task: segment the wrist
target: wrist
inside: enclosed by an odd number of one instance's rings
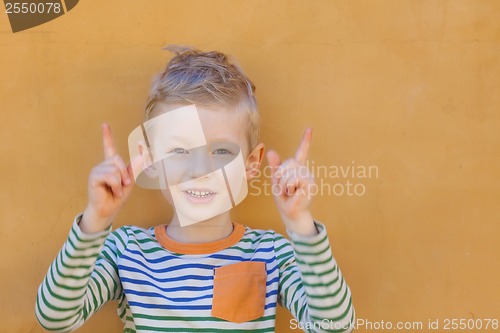
[[[112,221],[111,219],[101,217],[97,214],[94,211],[90,206],[87,206],[83,213],[79,223],[79,226],[82,232],[89,234],[98,233],[103,231],[108,228]]]
[[[284,218],[285,225],[286,225],[287,230],[298,235],[305,236],[310,236],[318,234],[318,231],[315,225],[314,220],[310,212],[308,211],[297,216],[292,219]]]

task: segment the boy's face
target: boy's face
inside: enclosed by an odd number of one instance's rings
[[[244,159],[249,153],[248,148],[246,117],[244,113],[221,107],[204,107],[191,105],[183,107],[158,104],[156,111],[160,115],[144,123],[144,131],[151,149],[138,149],[143,154],[148,153],[152,162],[143,169],[150,174],[149,181],[153,177],[167,199],[174,207],[179,223],[183,226],[207,220],[229,210],[244,199],[247,194],[247,184],[245,164],[249,162]],[[143,185],[137,177],[138,173],[133,170],[139,185]],[[145,186],[151,188],[150,183]]]

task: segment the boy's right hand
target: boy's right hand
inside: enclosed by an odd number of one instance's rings
[[[128,197],[133,187],[134,182],[133,169],[131,164],[126,166],[121,157],[117,154],[113,140],[110,126],[107,124],[102,124],[104,154],[105,160],[93,168],[89,176],[88,185],[88,204],[84,212],[79,225],[82,231],[86,233],[96,233],[107,229]],[[129,163],[132,163],[141,165],[142,161],[140,155]]]

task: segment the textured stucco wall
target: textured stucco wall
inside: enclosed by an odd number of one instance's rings
[[[379,176],[346,178],[332,174],[317,179],[329,192],[318,195],[313,204],[314,216],[328,225],[334,254],[352,290],[358,317],[373,321],[424,321],[437,318],[500,318],[499,256],[500,142],[500,2],[495,0],[413,1],[203,1],[105,1],[82,1],[68,13],[43,25],[13,35],[6,14],[0,13],[0,153],[0,194],[1,332],[42,332],[34,317],[34,299],[39,283],[67,235],[73,216],[85,207],[87,172],[101,159],[100,122],[107,121],[112,125],[119,150],[127,157],[127,134],[140,123],[148,87],[154,74],[164,66],[170,55],[159,48],[170,43],[192,44],[204,50],[219,49],[235,56],[255,82],[263,120],[261,140],[284,155],[292,155],[305,125],[315,128],[310,160],[327,169],[375,166]],[[136,188],[115,225],[132,224],[148,226],[165,221],[170,211],[155,193]],[[251,196],[236,210],[234,219],[257,228],[271,228],[284,232],[270,196]],[[79,332],[120,332],[120,325],[112,303],[88,322]],[[289,314],[279,311],[277,332],[289,332]],[[349,180],[364,195],[338,195]]]

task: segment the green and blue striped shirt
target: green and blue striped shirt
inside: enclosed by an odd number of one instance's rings
[[[351,332],[354,322],[354,311],[350,291],[332,255],[324,224],[317,222],[318,235],[304,237],[289,232],[291,242],[274,231],[252,229],[235,223],[233,232],[227,239],[207,244],[178,244],[166,235],[165,225],[147,229],[130,226],[122,227],[112,232],[108,230],[93,235],[83,233],[78,226],[80,214],[73,223],[68,239],[52,264],[39,288],[36,301],[36,316],[43,327],[50,331],[69,332],[80,326],[109,300],[118,300],[118,314],[124,323],[124,332],[274,332],[277,304],[286,307],[303,327],[312,332]],[[247,272],[248,265],[236,265],[240,263],[255,263]],[[220,267],[230,268],[221,270],[217,283],[216,275]],[[245,290],[252,290],[250,294],[245,295]]]

